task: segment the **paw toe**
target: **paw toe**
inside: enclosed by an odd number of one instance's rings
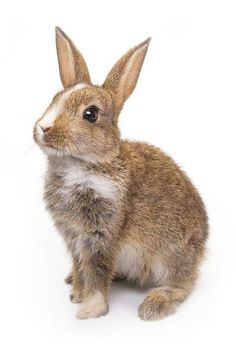
[[[87,308],[82,307],[78,312],[76,316],[77,319],[82,319],[97,318],[103,316],[107,314],[109,310],[108,306],[107,306],[103,308]]]
[[[70,298],[71,302],[77,304],[75,303],[80,303],[81,302],[81,298],[80,294],[72,294],[74,293],[70,294]]]
[[[66,284],[72,284],[73,280],[73,276],[74,275],[70,274],[64,279],[66,280],[64,280]]]

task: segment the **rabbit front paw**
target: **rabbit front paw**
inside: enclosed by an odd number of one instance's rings
[[[77,319],[82,319],[95,318],[99,317],[108,313],[108,305],[103,295],[100,291],[95,292],[90,298],[82,302],[80,309],[76,316]]]

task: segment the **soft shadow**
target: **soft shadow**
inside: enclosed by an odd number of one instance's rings
[[[132,309],[132,311],[142,302],[145,297],[145,296],[149,289],[147,288],[139,288],[135,285],[125,280],[115,280],[112,284],[110,291],[109,298],[109,303],[113,306],[117,306],[117,305],[128,308]]]

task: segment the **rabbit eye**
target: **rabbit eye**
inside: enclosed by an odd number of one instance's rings
[[[83,113],[83,118],[92,123],[96,122],[98,115],[98,108],[95,106],[91,106],[87,108]]]

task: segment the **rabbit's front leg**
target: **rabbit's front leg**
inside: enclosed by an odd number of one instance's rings
[[[113,277],[113,244],[110,238],[106,236],[101,231],[97,231],[85,237],[81,251],[80,257],[81,263],[81,271],[83,275],[83,297],[81,305],[76,317],[79,319],[95,318],[108,313],[108,303],[107,298],[109,287]]]

